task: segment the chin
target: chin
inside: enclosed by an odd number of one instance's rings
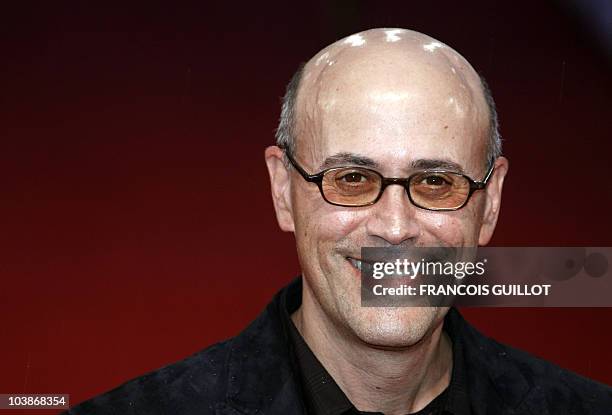
[[[427,339],[441,323],[448,308],[424,307],[369,307],[360,309],[358,313],[352,315],[347,322],[352,332],[362,341],[370,346],[384,348],[404,348],[413,346]]]

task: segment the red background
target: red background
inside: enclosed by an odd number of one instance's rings
[[[80,2],[44,2],[2,11],[0,114],[0,282],[0,393],[69,393],[73,403],[104,391],[128,379],[181,358],[237,332],[256,316],[277,290],[299,272],[292,236],[277,229],[262,152],[272,142],[284,86],[297,66],[327,44],[354,31],[379,26],[412,28],[429,34],[455,47],[487,78],[496,98],[511,169],[506,183],[502,213],[492,246],[610,246],[610,96],[610,63],[578,18],[553,2],[452,2],[419,6],[403,1],[370,2],[324,1],[306,4],[245,2],[241,4],[145,5]],[[612,309],[468,309],[463,313],[486,334],[611,385]]]

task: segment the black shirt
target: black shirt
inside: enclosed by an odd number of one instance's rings
[[[292,364],[301,385],[302,393],[307,413],[311,415],[335,415],[382,414],[378,412],[364,412],[357,410],[314,354],[298,331],[290,317],[292,313],[298,309],[301,303],[301,298],[297,295],[292,297],[287,296],[286,303],[281,306],[281,316],[286,337],[289,341]],[[445,414],[460,415],[467,415],[471,414],[469,398],[465,376],[465,370],[462,347],[459,336],[455,336],[445,322],[444,329],[452,340],[453,362],[453,368],[450,382],[447,388],[424,408],[412,415],[441,415]]]
[[[214,415],[258,414],[275,415],[304,414],[307,399],[301,389],[301,375],[299,369],[293,369],[292,359],[297,363],[290,336],[289,314],[295,311],[301,303],[302,280],[298,278],[280,291],[257,319],[235,338],[214,345],[185,359],[130,381],[115,389],[75,406],[66,415],[105,415],[132,414],[161,415],[173,414],[190,415]],[[612,406],[612,388],[586,379],[528,354],[498,343],[482,335],[464,319],[457,310],[451,309],[445,318],[444,329],[453,341],[454,369],[443,407],[446,412],[475,415],[568,414],[610,415]]]

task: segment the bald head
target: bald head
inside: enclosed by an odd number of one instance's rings
[[[299,143],[307,143],[309,149],[318,146],[317,136],[335,134],[334,126],[352,125],[366,117],[401,109],[393,113],[403,118],[402,126],[428,122],[432,127],[428,130],[432,139],[445,134],[449,130],[457,134],[468,131],[479,136],[470,141],[474,151],[482,152],[484,158],[488,159],[499,156],[500,148],[494,104],[485,84],[467,61],[450,47],[424,34],[402,29],[371,29],[340,40],[322,50],[296,73],[287,89],[277,136],[278,144],[294,152]]]
[[[440,328],[445,309],[438,307],[361,307],[360,259],[362,247],[473,247],[487,244],[493,233],[499,210],[503,180],[508,164],[504,157],[498,157],[490,167],[484,158],[500,153],[490,138],[495,131],[493,105],[488,103],[483,83],[468,62],[451,48],[423,34],[402,29],[375,29],[353,35],[334,43],[317,54],[294,76],[287,90],[277,137],[279,146],[269,146],[265,153],[271,181],[272,195],[281,229],[294,233],[304,284],[301,309],[306,321],[319,321],[321,327],[334,327],[325,338],[357,336],[361,344],[397,347],[408,347],[419,343],[436,328]],[[422,194],[442,200],[457,194],[457,173],[487,184],[480,192],[464,186],[460,198],[466,202],[458,208],[438,210],[421,206],[413,201],[415,183],[423,186]],[[342,197],[359,191],[371,196],[378,190],[377,199],[366,205],[347,205]],[[373,171],[386,178],[409,178],[401,181],[379,181]],[[287,152],[293,156],[287,164]],[[308,175],[325,172],[315,178]],[[367,173],[357,166],[370,169]]]

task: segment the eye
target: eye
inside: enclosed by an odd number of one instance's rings
[[[450,185],[451,183],[442,176],[440,175],[429,175],[425,177],[424,177],[422,181],[422,183],[423,183],[429,186],[439,186]]]
[[[343,181],[351,183],[358,183],[365,182],[368,178],[362,174],[358,172],[351,172],[346,174],[339,178]]]

